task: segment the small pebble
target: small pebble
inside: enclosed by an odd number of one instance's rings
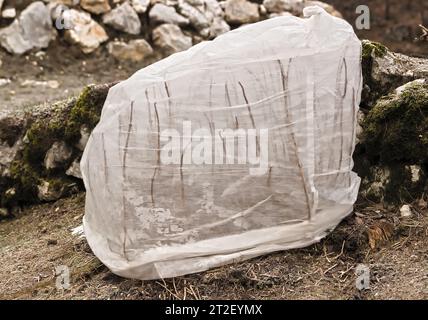
[[[401,218],[402,217],[410,217],[412,216],[412,212],[410,206],[408,205],[403,205],[400,209]]]

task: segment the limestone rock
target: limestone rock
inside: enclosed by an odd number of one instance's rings
[[[230,31],[230,27],[223,18],[219,17],[215,17],[212,22],[209,29],[209,34],[210,38],[214,38],[220,35],[229,31]]]
[[[16,189],[12,187],[12,188],[7,189],[5,192],[6,197],[14,197],[16,194]]]
[[[331,15],[339,18],[343,18],[342,14],[338,11],[331,5],[321,1],[319,1],[305,0],[304,5],[304,7],[310,6],[314,6],[316,5],[321,7],[327,12]]]
[[[64,5],[68,7],[73,7],[79,5],[79,3],[83,0],[46,0],[49,2],[55,2]],[[45,2],[47,1],[45,0],[44,0]]]
[[[4,9],[1,14],[2,18],[7,19],[14,19],[16,16],[16,9],[14,8],[6,8],[8,9]]]
[[[6,208],[0,208],[0,220],[4,219],[9,217],[9,210]]]
[[[173,7],[177,6],[180,0],[150,0],[151,7],[152,6],[153,6],[158,3],[160,3],[164,4],[168,6],[175,6]]]
[[[268,14],[268,18],[270,18],[268,19],[282,16],[294,16],[289,12],[282,12],[280,13],[272,13]]]
[[[47,4],[47,8],[50,14],[50,16],[52,20],[56,24],[57,19],[61,17],[64,11],[65,7],[60,3],[55,1],[56,2],[50,2]]]
[[[0,78],[0,88],[6,86],[11,83],[11,80],[7,78]]]
[[[24,129],[25,120],[23,118],[22,114],[14,115],[10,115],[6,114],[0,117],[0,143],[7,143],[8,146],[11,147],[16,144],[21,136]]]
[[[60,87],[60,83],[56,80],[41,81],[35,80],[30,80],[28,79],[21,82],[21,86],[24,87],[38,87],[47,88],[56,89]]]
[[[361,106],[366,109],[370,109],[380,97],[390,92],[394,89],[410,81],[417,79],[428,78],[428,59],[416,58],[389,51],[386,47],[378,43],[364,40],[362,42],[363,49],[362,58],[364,85],[362,96],[362,102]]]
[[[221,16],[225,16],[224,15],[223,11],[218,1],[216,0],[204,0],[202,6],[203,7],[205,7],[206,16],[207,15],[211,14],[213,17],[217,16],[217,17]],[[189,1],[191,0],[186,0]]]
[[[81,151],[84,151],[85,148],[90,136],[91,131],[86,125],[82,125],[80,129],[80,138],[78,142],[75,146],[77,148]]]
[[[18,142],[11,146],[9,146],[7,142],[1,142],[0,145],[0,176],[6,176],[10,175],[8,170],[13,161],[22,147],[22,141],[18,141]]]
[[[365,114],[360,110],[358,110],[357,116],[357,120],[356,137],[356,144],[358,144],[361,140],[363,134],[363,130],[362,123],[363,123],[365,118]]]
[[[224,19],[224,13],[219,3],[215,0],[179,0],[178,5],[178,12],[189,19],[190,23],[198,32],[202,38],[214,38],[221,34],[230,30],[230,27]]]
[[[110,11],[111,9],[110,5],[108,0],[81,0],[80,2],[80,6],[85,10],[91,13],[96,14],[102,14]]]
[[[130,2],[135,11],[139,14],[144,13],[146,12],[150,4],[150,0],[131,0]]]
[[[0,119],[0,176],[5,176],[9,169],[11,164],[15,158],[18,153],[22,150],[22,135],[24,124],[24,120],[18,116],[5,116]]]
[[[54,201],[59,199],[63,196],[64,192],[64,188],[59,182],[55,183],[42,180],[40,184],[37,187],[37,195],[40,201]]]
[[[405,218],[413,216],[412,215],[412,211],[409,205],[403,205],[400,209],[400,213],[401,217],[405,217]]]
[[[303,16],[303,9],[308,6],[319,6],[321,7],[330,14],[337,17],[342,18],[341,13],[336,10],[333,6],[328,4],[321,1],[305,0],[264,0],[263,5],[267,12],[271,14],[281,14],[285,12],[288,12],[296,16]],[[277,16],[278,15],[274,15],[270,17]]]
[[[259,11],[261,16],[265,16],[267,15],[267,11],[263,4],[260,4],[259,7]]]
[[[362,180],[362,184],[360,190],[360,194],[365,198],[374,201],[383,201],[385,196],[385,187],[390,183],[391,179],[391,174],[389,169],[384,167],[376,166],[369,169],[370,171],[369,175]]]
[[[69,21],[73,27],[70,29],[65,31],[65,39],[71,43],[79,45],[79,46],[84,53],[88,53],[92,52],[98,48],[100,44],[108,40],[108,36],[105,31],[96,21],[91,18],[90,14],[80,11],[74,9],[70,9],[65,11],[63,15],[65,19]]]
[[[51,40],[55,39],[56,35],[56,32],[52,25],[49,11],[42,1],[36,1],[28,6],[17,19],[15,19],[11,25],[0,30],[0,44],[9,52],[15,54],[22,54],[33,49],[40,49],[48,47]]]
[[[305,5],[304,4],[304,0],[264,0],[263,3],[264,6],[269,13],[276,13],[289,12],[293,14],[294,15],[301,15],[302,12]]]
[[[417,165],[409,165],[411,166],[406,166],[406,168],[410,173],[411,178],[411,182],[415,184],[419,183],[422,175],[422,170],[421,166]]]
[[[203,6],[205,2],[205,0],[183,0],[185,1],[192,6],[196,7],[201,6]],[[181,0],[179,0],[180,3]]]
[[[225,6],[225,19],[228,23],[233,24],[245,24],[250,23],[257,22],[260,18],[259,12],[257,4],[250,2],[246,0],[227,0]]]
[[[426,169],[424,165],[428,160],[428,103],[428,82],[424,79],[418,79],[398,88],[388,95],[378,100],[371,110],[367,113],[362,122],[363,133],[358,136],[359,140],[358,151],[354,155],[355,162],[358,174],[363,178],[362,189],[362,195],[367,189],[369,194],[375,195],[372,200],[380,200],[390,203],[410,202],[421,197],[426,192],[427,180]],[[389,172],[387,181],[380,180],[372,169],[377,167]],[[379,192],[370,192],[375,189],[376,184],[383,188]]]
[[[106,24],[111,26],[116,29],[127,33],[136,35],[140,33],[141,29],[141,22],[136,12],[131,5],[127,1],[117,7],[111,11],[103,15],[102,21]]]
[[[209,20],[201,9],[193,6],[188,3],[189,2],[184,1],[180,1],[178,7],[178,11],[184,16],[189,19],[190,23],[196,30],[200,31],[204,29],[209,27],[210,22]]]
[[[67,170],[66,173],[66,175],[74,177],[80,179],[82,179],[82,175],[80,169],[80,162],[77,160],[75,160]]]
[[[70,159],[72,155],[72,148],[69,147],[66,143],[61,141],[62,142],[55,142],[45,155],[44,164],[45,168],[49,170],[63,167]]]
[[[158,23],[166,23],[175,24],[181,26],[189,24],[189,19],[188,19],[177,13],[174,7],[167,6],[161,3],[158,3],[153,6],[149,13],[149,17],[151,22]]]
[[[135,62],[141,61],[152,54],[153,54],[153,49],[147,41],[143,39],[135,39],[137,40],[132,40],[127,43],[122,41],[118,41],[110,42],[107,46],[109,53],[117,59],[121,61],[123,60],[127,60]]]
[[[152,35],[154,43],[157,46],[167,55],[177,52],[185,50],[192,46],[192,41],[191,37],[184,35],[180,28],[178,26],[171,24],[164,24],[155,28]]]

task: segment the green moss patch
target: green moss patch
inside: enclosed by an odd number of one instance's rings
[[[18,117],[6,117],[1,119],[0,120],[0,142],[5,142],[10,146],[8,147],[12,147],[13,145],[17,140],[21,134],[24,126],[24,122],[22,119],[18,119]]]
[[[383,45],[379,43],[366,40],[362,40],[362,68],[363,80],[364,86],[362,94],[362,106],[368,110],[373,102],[380,96],[385,93],[388,88],[383,88],[379,87],[372,77],[373,62],[373,58],[376,57],[383,58],[388,52],[388,48]]]
[[[370,110],[363,122],[363,132],[361,146],[364,150],[366,161],[365,168],[376,166],[387,168],[390,173],[387,182],[382,182],[382,199],[374,199],[392,203],[411,202],[422,196],[426,190],[426,174],[428,167],[428,84],[416,81],[407,85],[400,94],[395,93],[384,97]],[[412,164],[420,167],[420,181],[412,181],[412,174],[409,168]],[[372,183],[379,183],[373,173],[362,176]],[[369,192],[372,187],[370,183],[366,186]]]
[[[20,161],[14,161],[10,168],[10,175],[9,188],[13,189],[13,193],[8,193],[6,189],[6,191],[1,199],[1,205],[3,206],[10,207],[19,203],[31,203],[37,201],[37,187],[40,178],[37,172],[30,166]]]
[[[380,43],[366,40],[362,40],[362,56],[363,60],[371,58],[372,56],[379,57],[384,57],[387,53],[388,52],[388,48]]]
[[[391,95],[381,99],[368,114],[363,123],[364,130],[363,139],[366,149],[366,153],[373,159],[377,158],[381,164],[392,164],[396,163],[407,164],[424,164],[428,163],[428,84],[424,83],[415,83],[406,87],[404,91],[397,97]]]
[[[64,188],[64,184],[73,185],[71,178],[67,177],[63,171],[47,171],[43,165],[45,155],[55,141],[63,141],[73,147],[80,138],[80,130],[83,125],[92,130],[99,121],[103,105],[109,89],[113,84],[96,86],[89,86],[84,89],[78,98],[69,99],[50,105],[38,106],[30,109],[25,119],[26,124],[24,129],[24,121],[19,123],[14,130],[9,130],[11,123],[6,120],[0,121],[0,140],[5,141],[11,146],[15,143],[17,139],[25,133],[23,148],[17,155],[14,161],[9,168],[10,174],[6,177],[1,178],[0,185],[0,207],[10,207],[21,204],[38,202],[37,187],[43,180],[48,181],[53,191],[59,191]],[[76,154],[81,151],[76,149]]]
[[[72,142],[76,142],[80,137],[80,128],[85,124],[91,131],[99,121],[103,105],[107,95],[110,86],[88,86],[81,93],[71,110],[66,124],[64,133],[65,135],[65,141]]]

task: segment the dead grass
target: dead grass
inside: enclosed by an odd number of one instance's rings
[[[16,219],[0,222],[0,298],[7,299],[428,299],[428,217],[426,209],[413,208],[418,212],[410,219],[401,219],[398,210],[384,210],[380,205],[358,206],[355,213],[343,221],[337,229],[321,242],[306,248],[281,252],[196,274],[170,279],[154,281],[143,281],[124,279],[114,275],[93,255],[85,240],[71,235],[71,229],[81,224],[84,208],[84,195],[80,194],[71,198],[25,209]],[[368,265],[371,270],[370,289],[360,293],[355,286],[355,268],[360,262]],[[55,285],[55,266],[68,265],[71,273],[71,287],[67,290],[58,290]]]

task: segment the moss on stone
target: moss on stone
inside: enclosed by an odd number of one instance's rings
[[[374,166],[386,167],[390,173],[386,182],[379,182],[383,187],[381,200],[390,203],[412,202],[425,192],[426,178],[425,173],[428,167],[428,82],[415,81],[400,88],[400,92],[393,93],[380,99],[377,103],[369,112],[362,123],[363,131],[361,146],[364,150],[364,154],[368,162],[367,167]],[[417,165],[421,167],[422,177],[418,182],[412,181],[412,174],[409,169],[409,165]],[[370,183],[366,186],[361,185],[368,193],[379,184],[375,176],[369,174],[365,176]]]
[[[70,182],[67,178],[59,177],[54,177],[52,178],[46,178],[40,181],[43,186],[46,182],[47,184],[47,189],[45,194],[44,195],[45,199],[41,199],[43,200],[48,201],[53,201],[58,199],[65,194],[67,190],[67,186]]]
[[[362,67],[363,81],[364,85],[362,93],[362,107],[369,109],[374,101],[385,92],[385,88],[381,88],[375,81],[374,82],[372,77],[373,61],[373,57],[378,57],[382,58],[387,54],[388,48],[383,45],[379,43],[366,40],[362,40]]]
[[[362,40],[362,56],[363,60],[371,58],[372,56],[379,57],[384,57],[387,53],[388,52],[388,48],[380,43],[366,40]]]
[[[385,56],[388,52],[388,48],[383,45],[379,43],[366,40],[362,40],[362,67],[364,79],[364,83],[370,84],[371,79],[371,75],[373,64],[373,57],[377,57],[381,58]]]
[[[410,179],[410,173],[406,170],[404,166],[400,165],[394,165],[390,171],[390,175],[388,183],[385,184],[384,189],[384,201],[391,203],[400,203],[404,201],[409,201],[409,193],[406,189],[406,186],[409,185]]]
[[[55,141],[64,141],[73,146],[80,138],[80,128],[85,125],[92,130],[99,120],[103,104],[107,94],[108,90],[103,87],[97,86],[88,86],[82,92],[78,98],[57,103],[50,108],[47,115],[44,115],[38,118],[30,124],[26,132],[26,141],[23,152],[23,162],[38,170],[43,170],[42,165],[46,153]]]
[[[52,145],[55,140],[60,140],[63,135],[64,129],[62,125],[58,122],[53,120],[50,122],[42,121],[38,121],[32,124],[26,133],[26,138],[27,140],[23,152],[23,161],[29,165],[35,168],[40,168],[43,162],[46,153]]]
[[[62,180],[64,179],[54,178],[52,178],[47,180],[48,184],[49,182],[50,189],[56,192],[59,192],[64,190],[66,181]]]
[[[83,125],[92,130],[99,121],[103,105],[109,89],[115,83],[103,85],[93,85],[86,87],[78,97],[64,100],[53,104],[44,104],[32,107],[20,118],[15,130],[9,130],[11,123],[8,119],[0,121],[0,142],[6,141],[11,147],[19,137],[25,134],[24,143],[9,168],[9,176],[0,178],[0,206],[11,207],[21,204],[38,202],[38,185],[44,181],[49,182],[49,188],[55,192],[67,192],[69,187],[75,185],[75,181],[69,179],[63,171],[49,171],[44,168],[43,163],[46,154],[55,141],[63,141],[72,146],[81,138],[80,130]]]
[[[13,194],[9,194],[5,193],[1,200],[3,206],[10,206],[14,205],[18,203],[31,203],[37,201],[37,186],[40,180],[39,174],[29,165],[20,161],[14,161],[10,167],[10,175],[11,183],[10,183],[15,191]]]
[[[385,190],[384,201],[388,203],[398,204],[403,203],[408,203],[412,202],[423,195],[425,187],[426,176],[422,173],[421,179],[417,182],[412,182],[412,178],[411,172],[408,167],[401,164],[395,164],[390,167],[390,178],[388,182],[385,186]]]
[[[5,142],[10,146],[8,147],[12,147],[13,145],[18,139],[22,132],[24,124],[23,123],[22,119],[21,119],[17,117],[6,117],[1,119],[0,120],[0,143]]]
[[[37,121],[30,124],[26,132],[26,136],[22,151],[17,154],[14,161],[10,164],[8,176],[4,180],[0,189],[1,196],[0,199],[1,206],[11,207],[18,204],[25,203],[32,203],[37,201],[37,187],[41,175],[43,171],[42,165],[45,153],[50,147],[52,142],[51,133],[52,128],[49,128],[49,123],[44,121]],[[12,193],[7,193],[11,189],[15,191]]]
[[[76,142],[80,137],[80,130],[82,125],[86,125],[91,131],[96,125],[100,119],[102,108],[108,92],[109,86],[102,87],[88,86],[82,91],[75,104],[72,108],[67,122],[65,128],[65,132],[66,141],[71,142]]]
[[[381,164],[392,164],[396,163],[407,164],[422,164],[428,162],[428,84],[422,83],[414,83],[406,87],[402,93],[397,96],[390,95],[381,99],[368,114],[363,123],[364,134],[363,135],[363,142],[366,148],[366,152],[372,160],[378,159]]]
[[[72,145],[80,139],[80,129],[84,124],[92,130],[99,120],[103,104],[108,91],[104,87],[96,86],[89,86],[85,88],[77,99],[69,100],[55,104],[50,109],[48,114],[33,121],[26,132],[26,142],[23,152],[23,161],[33,167],[40,168],[46,153],[55,141],[64,141]]]

